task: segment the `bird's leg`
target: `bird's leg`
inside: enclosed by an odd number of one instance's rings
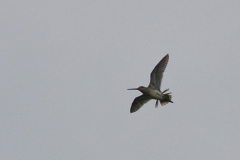
[[[155,106],[156,109],[158,106],[158,101],[157,99]]]
[[[170,89],[167,89],[162,92],[163,93],[164,93],[168,91]]]

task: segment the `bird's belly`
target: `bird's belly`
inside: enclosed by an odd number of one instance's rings
[[[160,92],[156,90],[152,90],[154,91],[150,92],[150,96],[154,99],[158,99],[159,100],[163,98],[163,94]]]

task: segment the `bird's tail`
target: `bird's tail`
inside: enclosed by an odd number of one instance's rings
[[[173,103],[171,100],[172,99],[172,95],[169,95],[172,93],[166,93],[165,95],[164,93],[163,100],[160,101],[161,105],[162,106],[170,102]]]

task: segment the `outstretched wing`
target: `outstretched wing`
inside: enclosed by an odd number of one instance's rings
[[[136,112],[138,110],[146,103],[151,99],[149,96],[145,95],[141,95],[141,96],[135,98],[132,104],[130,111],[130,113]]]
[[[161,83],[163,76],[163,72],[164,72],[167,65],[169,59],[169,55],[167,54],[155,67],[151,73],[150,78],[150,83],[148,87],[149,87],[156,90],[160,91]]]

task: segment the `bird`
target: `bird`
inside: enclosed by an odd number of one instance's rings
[[[150,82],[148,87],[141,86],[137,88],[131,88],[127,90],[138,90],[143,93],[142,94],[141,96],[136,97],[132,103],[130,110],[130,113],[136,112],[137,111],[146,103],[150,100],[155,98],[156,102],[155,106],[157,109],[158,105],[158,101],[160,102],[161,106],[162,106],[170,102],[173,103],[171,100],[172,98],[171,92],[167,93],[166,92],[170,89],[167,89],[162,92],[160,89],[163,76],[163,74],[167,65],[169,58],[169,54],[167,54],[167,55],[163,57],[153,70],[150,75]]]

